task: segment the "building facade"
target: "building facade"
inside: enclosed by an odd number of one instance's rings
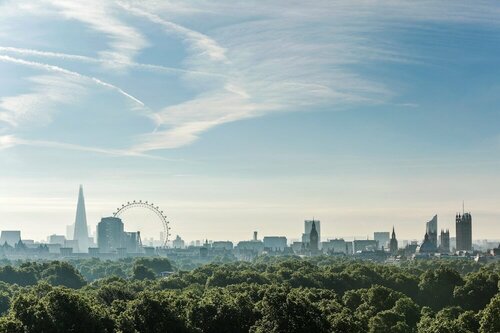
[[[438,245],[438,217],[436,214],[430,221],[426,223],[426,232],[428,236],[429,240],[429,241],[432,245],[434,247],[437,249]]]
[[[456,217],[456,251],[472,251],[472,218],[470,213],[464,213],[463,215],[457,214]]]
[[[263,238],[264,248],[264,249],[268,251],[278,252],[284,251],[287,246],[287,238],[283,236],[266,236]]]
[[[450,237],[449,230],[443,231],[445,230],[441,230],[440,238],[440,242],[439,251],[442,253],[449,253],[450,251]]]
[[[123,239],[124,231],[124,227],[123,223],[121,219],[116,217],[106,217],[101,219],[101,220],[97,226],[97,239],[98,247],[101,253],[107,253],[116,252],[120,248],[124,248]]]
[[[386,248],[388,247],[390,239],[390,233],[388,232],[374,232],[374,240],[378,241],[378,247],[379,249]]]

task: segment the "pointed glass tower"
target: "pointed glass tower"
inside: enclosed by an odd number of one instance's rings
[[[82,185],[80,185],[78,198],[76,215],[74,229],[74,237],[73,239],[78,241],[79,252],[84,253],[88,253],[89,242],[87,224],[86,215],[85,204]]]

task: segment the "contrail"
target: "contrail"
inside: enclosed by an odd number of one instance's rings
[[[151,71],[171,73],[190,74],[214,76],[225,77],[225,76],[221,74],[202,71],[190,70],[159,65],[139,63],[135,62],[123,62],[111,61],[87,56],[63,53],[46,51],[42,51],[34,49],[18,48],[16,47],[0,46],[0,52],[9,53],[13,53],[22,55],[52,58],[89,63],[111,65],[119,65],[128,66],[134,68],[147,70]]]
[[[0,55],[0,61],[14,63],[35,68],[42,69],[48,71],[56,72],[76,77],[82,79],[91,81],[99,85],[112,89],[116,91],[122,95],[134,101],[134,102],[142,106],[146,105],[144,103],[135,97],[129,94],[120,88],[116,86],[109,83],[103,81],[97,78],[88,76],[75,72],[56,66],[48,64],[30,61],[25,60],[4,55]]]

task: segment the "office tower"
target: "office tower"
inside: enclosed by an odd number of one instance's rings
[[[378,249],[385,248],[387,248],[388,244],[390,240],[390,233],[388,232],[374,232],[374,240],[378,241]]]
[[[433,246],[433,247],[437,248],[438,244],[437,239],[438,221],[438,217],[436,214],[430,221],[426,223],[426,232],[428,236],[429,240],[429,241]]]
[[[101,253],[108,253],[116,251],[118,249],[123,247],[124,230],[124,226],[122,220],[116,217],[106,217],[101,219],[101,220],[97,226],[97,239],[98,247]]]
[[[398,249],[398,240],[397,242],[395,231],[393,226],[393,228],[392,235],[390,241],[390,252],[393,254],[397,253]]]
[[[312,254],[314,254],[318,252],[319,242],[319,234],[316,228],[316,225],[314,219],[312,222],[311,229],[309,235],[309,247],[311,251]]]
[[[0,240],[0,245],[4,245],[6,243],[11,246],[15,246],[21,239],[21,231],[16,230],[12,230],[10,231],[1,231]]]
[[[315,219],[311,220],[305,220],[304,223],[304,233],[302,236],[302,242],[306,244],[310,243],[309,242],[311,229],[312,229],[312,225],[314,222],[318,236],[318,240],[321,241],[321,224],[319,220],[313,220]]]
[[[456,250],[461,251],[472,251],[472,218],[470,213],[463,213],[463,215],[457,214],[456,217]]]
[[[449,253],[450,251],[450,236],[448,228],[446,231],[442,230],[441,229],[440,240],[440,246],[439,248],[441,253]]]
[[[85,204],[83,193],[83,188],[80,184],[77,206],[74,231],[74,235],[73,239],[78,241],[79,252],[86,253],[88,252],[89,243],[88,236],[88,230],[86,217]]]
[[[258,232],[256,231],[254,231],[253,236],[253,241],[257,241],[258,239]]]

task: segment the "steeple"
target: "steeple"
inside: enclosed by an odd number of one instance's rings
[[[397,241],[394,227],[393,225],[392,235],[389,246],[390,250],[390,252],[394,255],[397,253],[398,249],[398,241]]]
[[[74,240],[78,240],[78,245],[79,251],[84,253],[88,252],[89,242],[86,215],[85,204],[82,185],[80,185],[78,198],[76,215],[75,219],[74,234]]]
[[[318,251],[319,241],[318,237],[318,233],[316,229],[315,221],[313,220],[312,224],[311,229],[309,240],[310,248],[312,254],[316,254]]]

